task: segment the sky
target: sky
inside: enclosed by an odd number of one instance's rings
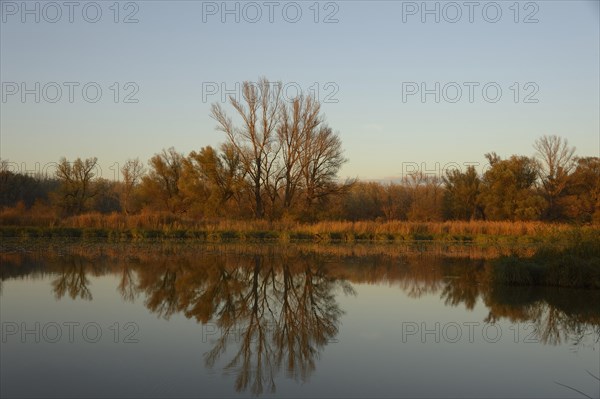
[[[486,153],[494,151],[501,156],[534,155],[533,142],[541,136],[554,134],[567,138],[579,156],[600,156],[600,9],[598,1],[417,1],[287,1],[227,2],[179,1],[15,2],[2,0],[0,34],[0,156],[19,172],[51,172],[59,158],[99,157],[99,175],[109,179],[118,178],[118,167],[131,157],[146,161],[154,154],[172,146],[184,154],[226,141],[210,114],[211,103],[223,101],[229,95],[241,96],[235,87],[262,77],[282,82],[286,99],[301,91],[318,97],[328,124],[340,134],[347,159],[339,177],[391,180],[418,169],[431,173],[472,163],[483,169]]]

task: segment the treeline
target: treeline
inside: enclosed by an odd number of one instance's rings
[[[545,136],[536,141],[536,147],[557,149],[570,153],[568,157],[559,158],[552,154],[539,153],[539,158],[514,155],[504,160],[494,153],[485,155],[490,165],[481,176],[472,165],[463,171],[456,169],[447,171],[444,176],[435,176],[417,172],[404,177],[400,184],[356,183],[341,200],[341,217],[351,220],[397,220],[420,221],[465,220],[517,221],[541,220],[586,223],[600,223],[600,157],[573,157],[573,150],[568,147],[567,141],[555,136]],[[559,165],[555,159],[562,159]]]
[[[207,146],[186,155],[172,148],[157,153],[145,164],[138,159],[128,160],[121,169],[120,182],[96,177],[97,158],[58,161],[55,176],[30,176],[10,171],[8,161],[2,161],[0,169],[0,204],[3,224],[9,224],[17,217],[60,217],[90,213],[122,213],[127,215],[161,213],[188,220],[226,219],[258,219],[312,222],[324,220],[387,220],[428,221],[461,220],[524,221],[534,220],[600,223],[600,157],[576,157],[567,140],[556,136],[543,136],[534,143],[535,157],[514,155],[504,159],[494,153],[485,154],[490,166],[480,175],[472,165],[465,170],[452,169],[440,176],[417,172],[404,176],[399,183],[380,183],[338,179],[338,172],[345,161],[341,139],[326,123],[319,102],[310,97],[298,97],[289,103],[282,100],[281,87],[262,79],[257,83],[244,82],[241,100],[230,98],[235,120],[218,104],[212,106],[212,116],[227,140],[217,148]]]
[[[404,177],[400,183],[356,182],[339,183],[332,176],[325,191],[318,191],[318,198],[309,198],[301,185],[295,187],[296,191],[286,205],[283,187],[262,192],[264,218],[307,221],[328,220],[382,220],[432,221],[455,220],[539,220],[587,223],[600,222],[600,159],[596,157],[572,158],[568,167],[557,168],[558,172],[550,175],[539,160],[522,156],[515,156],[505,159],[489,153],[490,167],[480,176],[472,166],[463,171],[451,170],[441,177],[417,172]],[[121,169],[121,182],[94,177],[96,158],[70,162],[65,159],[60,160],[55,177],[32,176],[11,172],[4,161],[0,170],[0,203],[3,213],[19,212],[65,216],[90,212],[135,214],[160,212],[193,219],[215,218],[249,219],[257,217],[252,182],[240,164],[232,166],[236,161],[230,146],[224,144],[220,151],[207,146],[186,156],[171,148],[153,156],[145,167],[139,159],[127,161]],[[537,142],[567,142],[557,137],[544,137]]]

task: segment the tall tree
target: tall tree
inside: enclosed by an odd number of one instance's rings
[[[484,210],[485,218],[492,220],[532,220],[539,219],[546,204],[542,196],[538,194],[535,184],[538,176],[538,163],[533,159],[523,156],[512,155],[509,159],[503,160],[494,153],[485,155],[491,166],[483,175],[479,200]]]
[[[185,203],[179,189],[179,181],[182,173],[183,163],[183,155],[172,147],[153,156],[148,163],[150,167],[149,173],[142,178],[142,185],[141,189],[144,191],[145,197],[153,206],[159,209],[165,209],[173,213],[181,213],[185,211]]]
[[[123,178],[123,184],[120,198],[121,202],[121,207],[124,213],[129,215],[133,210],[133,196],[135,188],[137,187],[146,171],[144,166],[140,160],[137,158],[127,160],[121,169],[121,173]]]
[[[316,131],[312,130],[307,132],[301,151],[300,161],[301,173],[304,187],[305,214],[314,216],[313,207],[317,201],[326,199],[331,195],[344,193],[354,184],[354,180],[348,180],[341,184],[337,182],[337,174],[342,165],[348,160],[343,156],[342,144],[339,135],[335,133],[326,125],[322,125]]]
[[[443,178],[446,190],[444,194],[444,208],[446,217],[453,219],[471,220],[480,217],[481,211],[477,199],[480,192],[480,180],[474,166],[468,166],[467,170],[463,172],[457,169],[450,169],[446,171],[446,175]]]
[[[320,103],[314,100],[311,96],[305,97],[299,96],[291,101],[289,105],[281,107],[281,122],[277,130],[278,139],[281,150],[282,165],[279,178],[284,181],[283,207],[288,210],[292,205],[293,201],[298,190],[302,185],[303,170],[301,160],[302,162],[303,151],[309,143],[309,137],[314,136],[314,132],[322,122],[320,115]]]
[[[241,119],[241,124],[238,128],[219,104],[212,105],[212,117],[218,122],[217,129],[225,133],[229,144],[234,148],[241,160],[253,198],[254,213],[256,218],[264,218],[266,208],[272,218],[282,209],[287,212],[298,202],[302,202],[301,208],[304,215],[314,215],[316,205],[324,203],[329,196],[346,190],[351,183],[337,184],[337,173],[346,160],[343,156],[340,138],[323,122],[324,118],[320,114],[320,103],[313,98],[300,95],[287,104],[281,100],[281,83],[271,83],[262,77],[256,85],[246,81],[243,85],[242,102],[230,97],[230,102],[237,114]]]
[[[568,140],[555,135],[547,136],[541,137],[535,141],[534,146],[537,156],[541,163],[539,170],[540,179],[548,205],[545,215],[546,218],[553,219],[559,218],[561,214],[557,201],[565,187],[567,183],[568,175],[574,169],[573,155],[576,148],[568,146]]]
[[[95,157],[84,160],[78,158],[73,162],[69,162],[64,156],[59,162],[57,167],[56,176],[61,183],[58,195],[59,201],[59,206],[68,213],[80,213],[84,211],[90,199],[94,197],[97,193],[93,186],[93,179],[95,176],[95,170],[97,163],[97,158]]]
[[[212,104],[212,117],[218,122],[217,129],[225,133],[228,141],[236,150],[242,161],[250,181],[250,185],[253,193],[255,218],[264,218],[264,206],[263,197],[266,192],[268,181],[278,152],[275,137],[282,102],[281,93],[282,87],[281,83],[271,83],[265,78],[261,78],[256,85],[247,81],[243,83],[242,96],[241,102],[232,96],[228,99],[242,121],[241,127],[236,127],[220,104]]]
[[[587,223],[591,222],[600,223],[600,157],[585,157],[581,158],[576,158],[576,169],[569,175],[567,184],[564,193],[564,197],[560,198],[561,206],[565,210],[565,214],[570,218],[578,222],[583,222]]]

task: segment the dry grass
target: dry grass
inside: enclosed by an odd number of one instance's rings
[[[37,226],[52,227],[57,225],[60,220],[54,209],[46,205],[39,203],[34,204],[30,209],[26,209],[24,203],[20,203],[11,208],[4,208],[0,210],[0,225],[5,226]]]
[[[307,227],[310,232],[321,234],[331,232],[350,233],[364,235],[377,235],[384,234],[401,235],[422,234],[445,235],[512,235],[516,236],[527,235],[537,235],[552,231],[568,230],[571,226],[564,224],[552,224],[540,222],[499,222],[475,221],[418,222],[394,221],[380,223],[368,221],[361,222],[321,222]]]
[[[575,229],[574,225],[539,222],[473,221],[421,222],[395,221],[384,222],[368,221],[351,222],[343,221],[324,221],[311,224],[305,224],[289,221],[247,220],[197,220],[167,213],[145,212],[135,215],[89,213],[71,217],[61,218],[51,207],[35,206],[27,211],[24,207],[11,208],[0,211],[0,224],[6,230],[6,226],[24,226],[41,228],[94,229],[107,232],[138,231],[153,231],[160,236],[166,232],[179,232],[181,237],[209,236],[227,238],[274,238],[284,241],[302,239],[345,241],[365,240],[372,241],[416,240],[487,241],[502,237],[550,237]]]

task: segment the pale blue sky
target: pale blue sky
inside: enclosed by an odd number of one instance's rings
[[[240,23],[230,14],[222,24],[220,12],[222,2],[181,1],[177,2],[155,1],[120,2],[120,20],[133,11],[139,23],[114,23],[114,1],[98,2],[103,14],[97,23],[86,22],[82,10],[88,2],[79,2],[70,24],[67,7],[62,6],[62,16],[55,24],[43,20],[54,18],[56,10],[39,1],[40,23],[34,21],[35,15],[22,15],[21,2],[1,1],[2,15],[0,46],[2,90],[0,156],[33,169],[35,163],[56,162],[62,155],[68,158],[98,156],[104,177],[114,176],[108,166],[138,156],[145,161],[160,149],[172,146],[186,154],[205,145],[216,145],[225,139],[209,116],[210,102],[221,100],[220,92],[203,101],[203,82],[225,83],[228,87],[263,75],[274,81],[295,82],[304,90],[317,87],[322,101],[328,93],[337,103],[322,104],[329,124],[340,133],[349,162],[342,168],[341,177],[382,178],[402,175],[403,163],[415,162],[433,170],[435,162],[484,162],[483,153],[495,151],[504,157],[513,154],[532,155],[532,142],[544,133],[565,136],[581,156],[600,156],[599,1],[553,1],[519,2],[519,23],[514,23],[514,1],[479,2],[469,23],[468,8],[459,2],[463,16],[456,24],[445,21],[455,16],[455,9],[440,1],[440,23],[431,14],[421,23],[421,2],[365,1],[320,2],[319,24],[314,22],[314,1],[297,2],[303,14],[297,24],[285,21],[295,16],[294,5],[282,0],[274,10],[274,23],[269,23],[268,8],[259,0],[263,16],[256,24],[245,21],[256,12],[240,3]],[[418,94],[403,100],[403,82],[425,83],[428,88],[456,81],[463,89],[463,97],[456,104],[428,95],[424,104]],[[80,90],[87,82],[97,82],[103,94],[97,103],[87,103]],[[22,103],[20,93],[8,93],[23,82],[30,88],[40,81],[40,102],[36,104],[32,93]],[[486,102],[482,95],[482,85],[494,81],[503,91],[497,103]],[[61,99],[52,104],[45,99],[42,87],[50,81],[63,86]],[[123,103],[127,81],[138,85],[137,103]],[[498,23],[486,22],[482,10],[487,4],[487,19],[495,17],[494,3],[503,11]],[[64,82],[78,82],[72,104]],[[471,104],[465,82],[478,82]],[[119,103],[114,103],[112,82],[120,82]],[[536,103],[524,103],[525,96],[537,88]],[[514,82],[519,82],[519,102],[514,103]],[[338,23],[322,23],[331,12]],[[96,11],[90,5],[85,16],[93,19]],[[216,5],[217,15],[202,14]],[[529,14],[538,23],[522,23]],[[419,9],[415,15],[407,15],[415,4]],[[447,97],[454,97],[454,89],[448,86]],[[55,96],[50,85],[46,97]],[[28,1],[28,8],[39,2]],[[426,2],[432,9],[437,2]]]

